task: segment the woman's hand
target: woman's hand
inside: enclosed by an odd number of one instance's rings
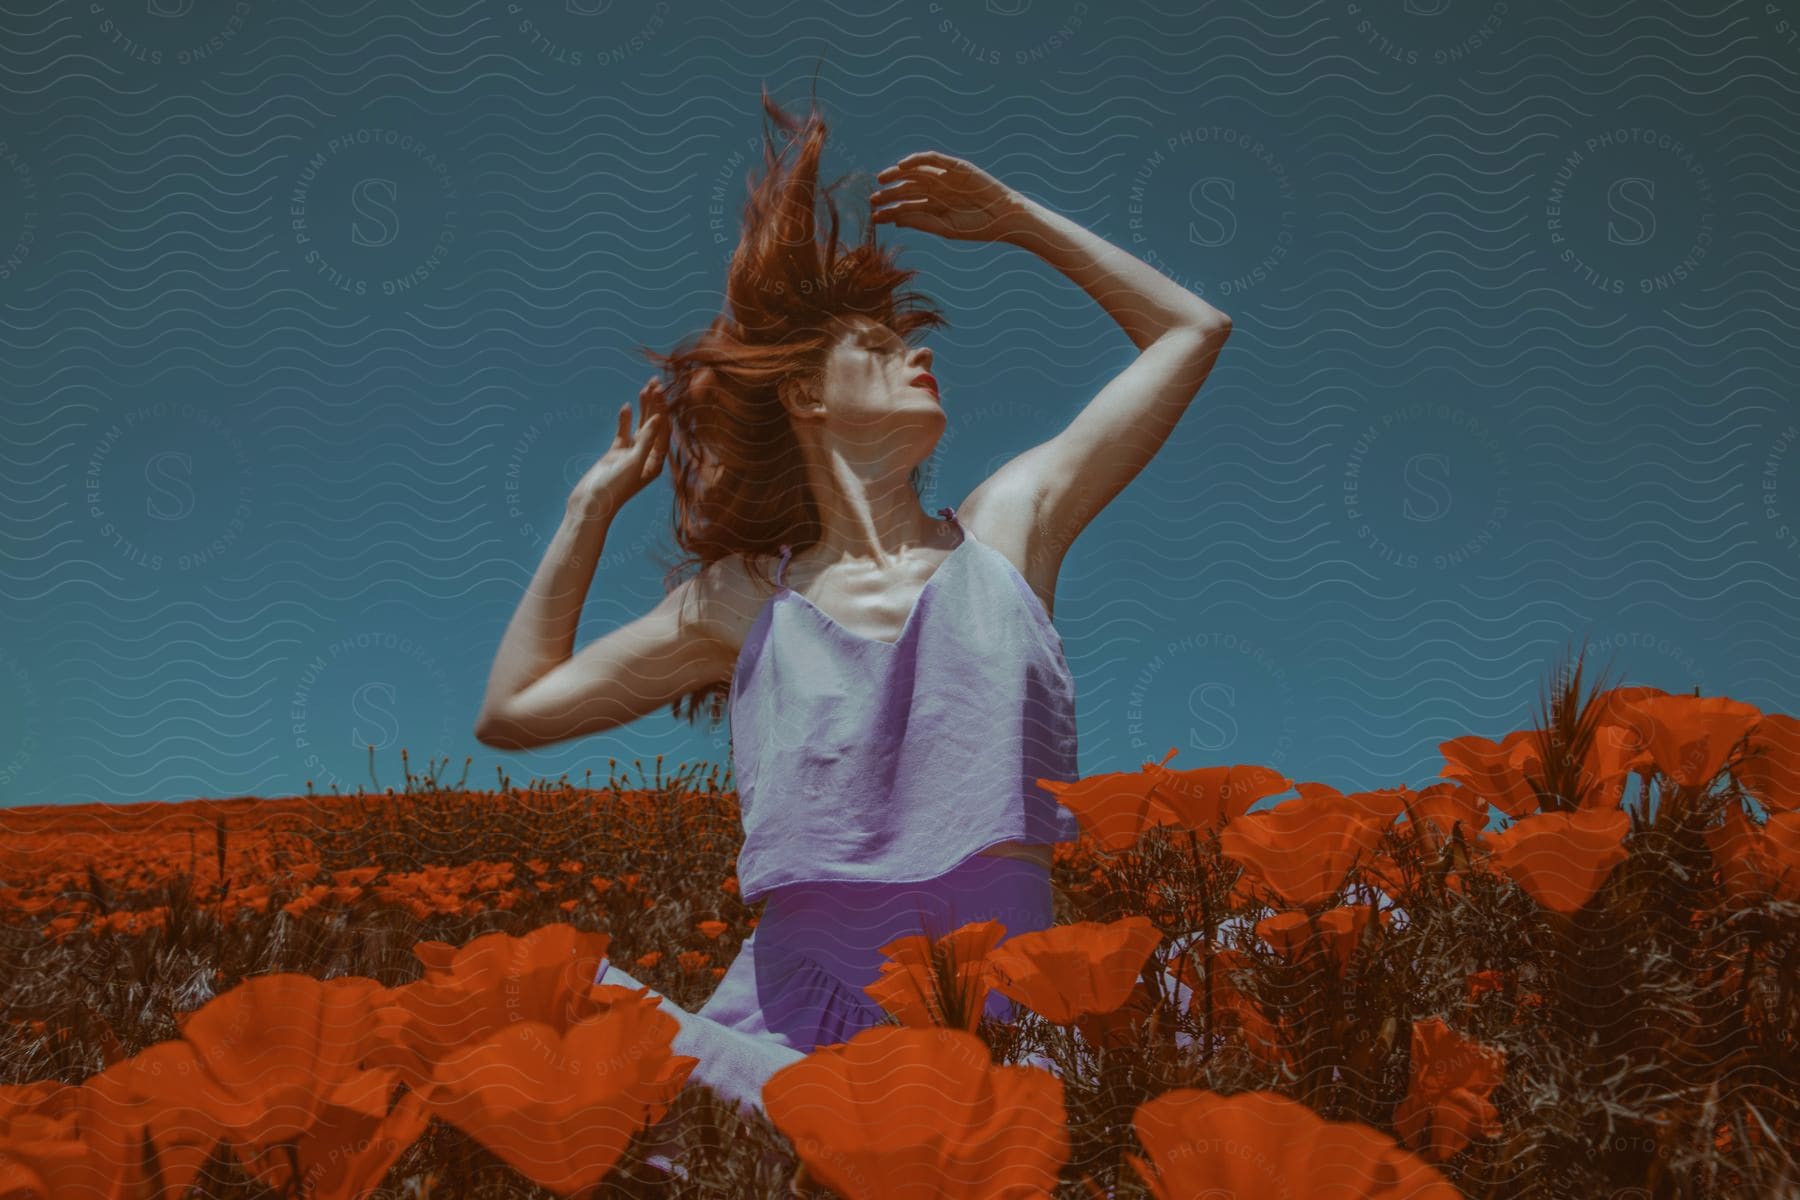
[[[634,435],[631,425],[631,406],[628,402],[619,409],[615,439],[603,456],[583,475],[570,499],[570,506],[591,513],[614,513],[661,472],[667,449],[668,419],[662,384],[658,377],[652,376],[640,390],[640,420]]]
[[[1000,241],[1015,231],[1026,206],[1022,196],[973,164],[937,151],[924,151],[908,155],[876,175],[878,180],[892,185],[871,193],[872,220],[915,228],[953,240]]]

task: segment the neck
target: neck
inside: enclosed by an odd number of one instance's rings
[[[880,568],[894,564],[905,553],[920,546],[936,544],[940,540],[942,523],[923,511],[906,475],[877,486],[865,486],[861,480],[846,486],[818,488],[820,520],[823,527],[816,552],[830,560],[865,560]]]

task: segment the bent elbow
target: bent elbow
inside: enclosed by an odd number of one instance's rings
[[[474,736],[478,743],[489,748],[500,750],[514,750],[522,748],[517,739],[509,733],[495,718],[484,717],[477,720],[473,728]]]

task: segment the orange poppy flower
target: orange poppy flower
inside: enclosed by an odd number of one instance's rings
[[[1292,781],[1266,766],[1250,764],[1211,766],[1188,770],[1171,770],[1159,764],[1146,763],[1141,770],[1152,779],[1154,800],[1174,816],[1174,823],[1199,831],[1224,824],[1241,815],[1260,799],[1287,791],[1293,786]],[[1164,763],[1177,751],[1171,750]]]
[[[87,925],[88,919],[84,913],[73,913],[51,919],[43,928],[43,935],[55,941],[63,941],[78,933]]]
[[[1272,947],[1290,961],[1299,962],[1314,953],[1321,953],[1341,972],[1346,969],[1353,953],[1360,944],[1370,921],[1376,915],[1376,907],[1370,903],[1340,905],[1311,917],[1305,910],[1293,910],[1273,915],[1257,923],[1254,931]],[[1380,910],[1379,923],[1385,927],[1391,924],[1391,911]]]
[[[377,1003],[388,991],[373,980],[353,977],[321,981],[299,974],[279,973],[252,978],[186,1016],[179,1039],[156,1044],[84,1084],[89,1129],[124,1165],[140,1154],[143,1135],[153,1136],[162,1164],[191,1179],[219,1137],[231,1143],[242,1162],[271,1187],[290,1183],[294,1166],[284,1146],[293,1145],[303,1176],[348,1187],[356,1180],[375,1182],[424,1129],[426,1121],[414,1103],[389,1110],[398,1080],[394,1069],[363,1069],[363,1054],[375,1041]]]
[[[1465,990],[1467,999],[1472,1002],[1487,992],[1501,992],[1505,989],[1508,973],[1500,970],[1489,969],[1475,972],[1467,977]]]
[[[29,1114],[50,1115],[62,1115],[68,1111],[72,1088],[79,1086],[56,1080],[44,1080],[29,1083],[0,1085],[0,1131],[4,1131],[8,1123],[16,1117]],[[33,1021],[33,1026],[39,1026],[44,1022]]]
[[[1670,695],[1663,689],[1646,685],[1630,685],[1611,688],[1597,693],[1592,698],[1591,703],[1597,711],[1599,721],[1604,724],[1624,725],[1642,732],[1644,748],[1648,748],[1649,724],[1641,718],[1633,715],[1634,707],[1639,700]]]
[[[1138,1106],[1133,1125],[1149,1159],[1127,1152],[1124,1156],[1157,1200],[1197,1200],[1214,1195],[1240,1197],[1341,1197],[1348,1200],[1456,1200],[1463,1194],[1434,1168],[1379,1130],[1359,1123],[1328,1121],[1306,1106],[1271,1092],[1248,1092],[1227,1096],[1199,1089],[1183,1088],[1168,1091]]]
[[[1436,851],[1453,836],[1454,826],[1460,822],[1466,838],[1471,838],[1486,826],[1488,804],[1476,791],[1459,780],[1453,779],[1429,785],[1408,797],[1408,803],[1419,824],[1418,832],[1427,848]],[[1403,816],[1400,821],[1401,828],[1410,829],[1413,822]]]
[[[57,1116],[36,1112],[22,1112],[10,1120],[0,1119],[0,1195],[28,1200],[47,1200],[54,1197],[93,1197],[97,1200],[123,1194],[138,1195],[143,1183],[141,1173],[128,1175],[116,1161],[110,1164],[80,1132],[78,1115],[72,1112]],[[171,1197],[182,1194],[170,1189],[162,1194]]]
[[[1293,785],[1300,796],[1300,801],[1320,810],[1339,811],[1358,816],[1382,829],[1389,827],[1405,810],[1405,804],[1414,793],[1402,786],[1346,793],[1320,781],[1304,781]]]
[[[1764,720],[1764,714],[1755,706],[1725,697],[1702,697],[1686,695],[1646,696],[1621,703],[1643,719],[1637,725],[1648,724],[1648,752],[1658,770],[1684,788],[1705,788],[1716,778],[1733,747]]]
[[[1125,1003],[1142,968],[1161,939],[1161,933],[1147,917],[1133,915],[1111,923],[1077,922],[1016,934],[987,955],[995,989],[1054,1023],[1066,1025],[1083,1015],[1108,1013]]]
[[[258,882],[233,889],[223,906],[223,913],[228,920],[241,908],[248,908],[258,913],[266,913],[272,900],[267,883]]]
[[[1629,828],[1629,815],[1623,811],[1597,809],[1558,813],[1543,813],[1520,820],[1501,833],[1484,837],[1499,866],[1543,907],[1567,915],[1583,908],[1603,884],[1614,866],[1628,857],[1622,842]]]
[[[1598,693],[1589,701],[1597,722],[1593,756],[1598,762],[1632,771],[1647,772],[1655,766],[1650,747],[1654,725],[1647,715],[1637,710],[1635,705],[1642,700],[1670,695],[1662,689],[1649,686],[1625,686]]]
[[[1720,871],[1723,891],[1732,903],[1747,904],[1773,899],[1800,900],[1800,811],[1773,813],[1759,830],[1737,804],[1726,806],[1723,825],[1703,832]]]
[[[1156,1011],[1155,998],[1141,978],[1135,981],[1125,1003],[1109,1012],[1092,1014],[1076,1018],[1075,1026],[1089,1043],[1104,1048],[1118,1048],[1141,1043],[1149,1022]]]
[[[422,1135],[431,1120],[419,1093],[408,1091],[393,1104],[395,1073],[392,1069],[362,1071],[331,1090],[311,1127],[293,1141],[293,1149],[301,1171],[296,1177],[286,1144],[236,1148],[236,1156],[247,1170],[273,1189],[286,1190],[299,1183],[305,1194],[324,1200],[353,1200],[374,1190],[400,1156]]]
[[[315,887],[312,892],[326,892],[331,900],[344,906],[361,899],[367,884],[382,872],[382,867],[350,867],[341,871],[332,871],[330,887]]]
[[[450,943],[438,940],[423,940],[414,943],[413,950],[414,955],[423,965],[426,978],[441,976],[451,973],[452,966],[461,947]]]
[[[992,986],[988,954],[1007,936],[1004,924],[996,919],[968,923],[933,941],[923,934],[906,935],[880,947],[887,960],[882,963],[878,978],[864,988],[864,992],[908,1027],[953,1026],[974,1032]],[[939,961],[950,978],[940,978]],[[942,994],[946,987],[952,989],[948,997]]]
[[[216,1120],[235,1141],[268,1143],[298,1136],[311,1125],[334,1088],[363,1072],[365,1055],[376,1043],[381,1022],[376,1012],[390,991],[372,979],[346,976],[322,982],[304,974],[282,972],[253,977],[181,1017],[181,1039],[155,1044],[133,1058],[147,1067],[134,1081],[148,1094],[172,1104],[197,1107]]]
[[[423,1105],[432,1114],[456,1126],[539,1185],[566,1195],[594,1185],[612,1169],[634,1135],[661,1119],[700,1059],[671,1053],[670,1046],[680,1027],[675,1018],[659,1010],[660,1000],[644,991],[631,992],[605,1012],[562,1029],[533,1020],[512,1024],[482,1039],[452,1048],[438,1058],[423,1093]]]
[[[1602,724],[1597,729],[1581,772],[1578,807],[1590,809],[1607,809],[1620,807],[1633,772],[1647,772],[1652,766],[1651,758],[1638,742],[1636,736],[1623,726]]]
[[[1031,1066],[995,1066],[979,1037],[961,1030],[876,1026],[775,1072],[762,1089],[769,1118],[791,1142],[810,1176],[845,1200],[899,1200],[927,1195],[948,1200],[1050,1196],[1070,1152],[1062,1083],[1053,1073]]]
[[[1517,820],[1538,810],[1537,794],[1526,780],[1526,769],[1536,769],[1538,761],[1535,730],[1517,730],[1509,733],[1499,742],[1475,735],[1466,735],[1438,744],[1447,766],[1439,773],[1445,778],[1460,780],[1485,801]]]
[[[303,916],[332,896],[334,889],[328,885],[321,884],[313,886],[283,906],[283,911],[291,916],[298,917]]]
[[[1035,782],[1075,814],[1084,835],[1106,850],[1117,852],[1130,849],[1144,832],[1155,826],[1177,824],[1180,818],[1157,795],[1161,778],[1150,773],[1148,764],[1139,772],[1110,772],[1070,781],[1037,778]],[[1177,752],[1173,748],[1163,761]]]
[[[716,940],[729,926],[726,922],[714,919],[697,922],[696,929],[710,939]]]
[[[129,1137],[116,1144],[111,1138],[115,1128],[95,1118],[92,1095],[83,1086],[52,1081],[0,1086],[0,1195],[30,1200],[68,1196],[101,1198],[151,1194],[141,1168],[141,1127],[151,1124],[152,1114],[142,1110]],[[211,1148],[212,1139],[189,1155],[171,1154],[162,1159],[165,1187],[156,1200],[172,1200],[185,1194]],[[158,1113],[157,1132],[171,1132],[181,1122],[179,1109]],[[187,1128],[191,1139],[198,1141],[200,1120]]]
[[[1393,1121],[1403,1143],[1420,1147],[1425,1158],[1442,1161],[1459,1152],[1474,1136],[1495,1137],[1501,1132],[1497,1109],[1488,1098],[1504,1077],[1504,1053],[1462,1038],[1439,1017],[1412,1021],[1409,1092],[1394,1112]]]
[[[443,943],[418,943],[414,952],[427,966],[426,977],[387,992],[376,1006],[377,1030],[368,1061],[369,1066],[394,1066],[410,1087],[423,1088],[438,1054],[444,1049],[482,1037],[503,1026],[521,1021],[546,1023],[560,1030],[602,1011],[633,990],[594,982],[610,943],[610,934],[581,932],[564,923],[554,923],[517,937],[501,932],[483,935],[448,953]]]
[[[1762,830],[1753,825],[1738,803],[1725,805],[1722,825],[1702,831],[1719,870],[1722,889],[1730,902],[1741,905],[1755,903],[1769,899],[1775,895],[1781,874],[1781,866]]]
[[[322,864],[315,860],[308,860],[290,864],[284,874],[290,875],[298,880],[309,882],[323,869]]]
[[[367,884],[380,875],[385,868],[378,866],[339,869],[332,872],[333,884],[344,887],[359,888]]]
[[[1336,792],[1327,794],[1313,793],[1239,818],[1220,834],[1221,851],[1293,907],[1316,906],[1338,893],[1356,859],[1374,852],[1386,829],[1379,815],[1372,815]]]
[[[1800,720],[1786,714],[1767,714],[1751,733],[1751,751],[1735,769],[1736,777],[1744,789],[1770,810],[1785,811],[1800,808]]]

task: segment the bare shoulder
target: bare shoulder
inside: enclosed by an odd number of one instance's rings
[[[747,559],[740,553],[729,553],[705,567],[687,582],[697,607],[696,619],[711,641],[717,643],[729,669],[735,663],[750,629],[772,590],[769,586],[752,577]]]
[[[1055,586],[1065,546],[1057,547],[1045,532],[1038,507],[1021,487],[1008,483],[1005,475],[991,475],[964,498],[956,510],[957,517],[981,542],[1007,557],[1037,595],[1047,613],[1053,617]]]

